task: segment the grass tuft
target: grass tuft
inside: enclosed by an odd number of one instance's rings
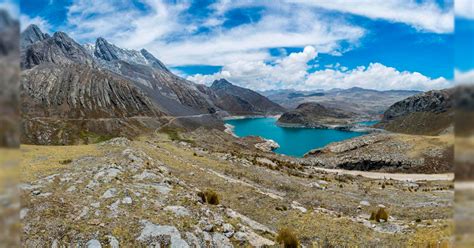
[[[289,248],[298,248],[299,246],[299,242],[296,236],[291,229],[287,228],[282,228],[284,229],[280,229],[276,238],[276,241],[280,244],[284,246],[282,247]]]

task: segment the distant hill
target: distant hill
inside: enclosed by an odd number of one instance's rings
[[[310,102],[301,104],[294,110],[289,111],[285,113],[277,120],[280,125],[291,126],[295,126],[316,127],[330,125],[337,125],[348,124],[355,115],[354,113],[349,112],[336,108],[326,107],[318,103]]]
[[[376,127],[381,127],[389,131],[412,134],[429,135],[436,135],[448,131],[453,125],[454,112],[453,101],[454,89],[447,89],[443,90],[435,90],[415,95],[416,96],[409,97],[390,106],[384,114],[382,120]]]
[[[274,114],[283,113],[286,109],[271,101],[264,96],[254,91],[234,85],[229,82],[225,79],[221,79],[219,80],[215,80],[210,88],[218,97],[216,104],[219,108],[227,111],[231,114],[239,115],[246,114]]]
[[[273,101],[288,109],[294,109],[304,102],[313,102],[320,103],[327,107],[342,109],[347,111],[356,113],[360,115],[366,115],[374,117],[380,115],[391,105],[396,102],[404,99],[410,96],[420,93],[420,91],[402,90],[396,90],[380,91],[368,89],[364,89],[359,87],[355,87],[347,89],[333,89],[325,91],[321,90],[309,91],[276,90],[268,91],[261,93]]]

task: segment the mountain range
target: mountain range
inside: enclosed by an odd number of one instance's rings
[[[393,103],[422,92],[411,90],[393,90],[381,91],[370,89],[366,89],[358,87],[354,87],[347,89],[342,89],[336,88],[328,90],[301,91],[291,90],[275,90],[262,92],[260,93],[272,101],[288,109],[296,109],[300,104],[308,102],[315,102],[330,108],[342,109],[351,112],[356,113],[362,116],[366,116],[372,118],[381,115],[389,107],[393,104]]]
[[[23,102],[21,107],[23,120],[23,143],[57,143],[66,144],[80,142],[87,136],[118,135],[132,136],[143,130],[150,131],[171,121],[183,128],[195,128],[201,126],[216,128],[223,128],[219,115],[249,115],[282,113],[284,109],[255,92],[235,86],[223,79],[219,81],[227,85],[216,83],[211,87],[193,83],[174,74],[158,59],[145,49],[139,51],[120,48],[99,37],[94,44],[80,44],[63,32],[57,32],[52,35],[43,33],[36,25],[31,25],[21,33],[21,63],[22,74],[21,91]],[[79,130],[87,134],[78,137]]]

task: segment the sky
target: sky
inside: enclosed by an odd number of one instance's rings
[[[457,75],[469,72],[473,66],[453,52],[455,44],[467,42],[454,36],[454,5],[452,0],[275,0],[271,1],[229,0],[173,0],[19,0],[22,28],[34,23],[46,32],[64,31],[81,43],[93,43],[99,36],[123,48],[132,49],[146,48],[167,65],[173,72],[194,82],[210,85],[215,79],[224,78],[235,84],[256,90],[287,89],[306,90],[359,87],[382,90],[395,89],[426,90],[444,88],[453,84],[455,62]],[[456,4],[456,12],[468,12],[460,14],[455,23],[468,27],[472,16],[465,8]],[[468,0],[461,0],[465,6],[469,6]],[[465,35],[464,40],[470,39]]]

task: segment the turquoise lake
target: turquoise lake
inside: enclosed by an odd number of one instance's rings
[[[310,150],[323,147],[332,142],[340,141],[367,134],[362,132],[351,132],[328,129],[302,128],[287,128],[281,127],[276,124],[277,118],[247,118],[245,119],[239,119],[227,120],[226,123],[234,126],[234,132],[238,137],[253,136],[258,136],[276,141],[281,146],[274,152],[297,157],[301,157]]]

